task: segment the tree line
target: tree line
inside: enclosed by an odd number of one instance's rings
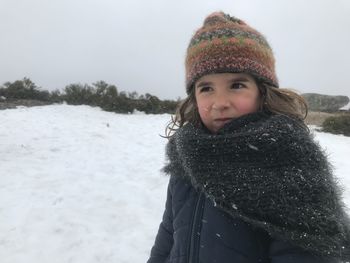
[[[0,98],[3,100],[10,100],[27,99],[43,101],[49,103],[59,103],[66,102],[67,104],[78,105],[83,105],[97,106],[105,110],[120,113],[130,113],[136,110],[144,112],[148,114],[174,113],[179,100],[162,100],[155,96],[148,93],[139,95],[136,91],[131,92],[119,91],[115,85],[109,84],[104,81],[98,81],[92,84],[93,85],[76,83],[67,85],[62,91],[58,90],[50,91],[45,90],[39,87],[32,81],[28,78],[24,78],[21,80],[17,80],[13,82],[7,82],[0,86]]]
[[[144,95],[139,95],[136,91],[127,93],[123,91],[119,92],[116,86],[107,83],[103,81],[98,81],[92,85],[84,84],[69,84],[62,91],[58,90],[50,91],[44,90],[38,86],[28,78],[24,78],[21,80],[17,80],[13,82],[7,82],[0,86],[0,101],[23,100],[36,100],[48,103],[60,103],[65,102],[74,105],[83,105],[98,106],[104,110],[119,113],[130,113],[136,110],[144,112],[148,114],[158,114],[167,113],[174,114],[179,100],[161,100],[157,97],[148,93]],[[344,113],[339,116],[333,116],[326,119],[321,126],[323,131],[338,134],[342,134],[346,136],[350,136],[350,113]]]

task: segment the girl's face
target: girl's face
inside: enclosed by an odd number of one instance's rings
[[[243,73],[221,73],[205,75],[195,82],[195,96],[200,117],[204,125],[213,133],[215,133],[227,123],[233,119],[249,113],[256,112],[259,106],[259,91],[256,82],[250,75]]]

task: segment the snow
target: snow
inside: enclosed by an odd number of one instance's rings
[[[99,109],[86,106],[55,105],[29,108],[22,107],[18,109],[0,111],[1,124],[0,131],[0,256],[2,263],[23,262],[145,262],[153,242],[162,215],[168,178],[158,171],[164,163],[164,146],[167,141],[158,135],[164,133],[164,127],[170,117],[165,115],[122,115],[105,112]]]
[[[340,108],[339,110],[350,110],[350,100],[349,103],[346,105]]]
[[[125,115],[106,112],[99,109],[87,106],[53,105],[28,108],[24,107],[0,111],[1,124],[0,129],[0,257],[2,263],[25,263],[112,262],[146,262],[156,234],[163,212],[168,178],[159,171],[164,163],[164,148],[167,140],[158,136],[164,134],[164,128],[170,119],[170,115],[145,115],[140,113]],[[325,149],[334,165],[334,171],[344,188],[345,203],[350,207],[350,181],[348,156],[350,152],[350,138],[342,136],[316,132],[316,138]]]

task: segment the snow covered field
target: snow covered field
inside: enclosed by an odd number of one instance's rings
[[[141,263],[147,260],[163,211],[168,178],[159,172],[164,162],[164,147],[167,141],[158,135],[163,135],[165,126],[169,120],[170,115],[123,115],[105,112],[99,109],[86,106],[53,105],[38,107],[13,109],[0,111],[0,257],[1,263],[45,263],[94,262],[112,263],[116,262]],[[335,173],[344,187],[345,203],[350,207],[350,165],[348,158],[350,151],[350,138],[316,132],[316,138],[327,151],[335,169]]]

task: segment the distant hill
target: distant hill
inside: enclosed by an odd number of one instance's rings
[[[341,108],[348,104],[350,100],[349,97],[345,96],[336,96],[326,95],[314,93],[303,93],[305,94],[301,94],[306,100],[308,104],[310,112],[311,111],[332,112],[338,111]]]

